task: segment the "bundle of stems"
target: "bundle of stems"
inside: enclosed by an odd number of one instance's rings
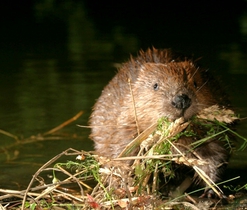
[[[193,169],[210,188],[220,197],[222,194],[221,190],[200,168],[201,165],[208,163],[198,158],[187,158],[186,152],[191,152],[211,139],[216,137],[219,141],[223,141],[229,151],[233,150],[231,135],[239,135],[229,127],[237,118],[231,110],[222,108],[215,105],[204,110],[189,121],[185,122],[183,118],[178,119],[174,122],[170,122],[164,118],[158,120],[158,122],[152,125],[130,142],[117,158],[112,159],[100,156],[93,152],[79,151],[70,148],[56,156],[41,167],[34,175],[27,189],[22,191],[0,190],[3,195],[0,198],[2,207],[6,207],[16,205],[16,201],[9,202],[9,199],[17,198],[22,209],[30,208],[35,209],[36,207],[43,208],[59,207],[61,209],[65,209],[69,207],[75,209],[113,209],[117,207],[134,209],[137,208],[153,209],[155,207],[178,205],[178,199],[181,195],[168,202],[164,202],[161,197],[161,188],[168,185],[169,181],[175,177],[174,165],[184,165]],[[183,137],[196,137],[196,141],[188,147],[188,151],[180,151],[176,144],[176,140]],[[74,156],[74,159],[63,163],[57,161],[63,156]],[[205,131],[203,135],[196,133],[193,127],[201,126]],[[194,209],[198,209],[197,207],[187,202],[180,202],[179,204]],[[46,183],[46,179],[41,177],[52,172],[50,183]],[[139,151],[133,156],[128,155],[133,153],[133,151]],[[246,144],[247,140],[244,138]]]

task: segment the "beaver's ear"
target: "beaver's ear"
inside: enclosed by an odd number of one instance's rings
[[[153,86],[153,88],[156,92],[159,88],[159,87],[158,83],[155,83]]]

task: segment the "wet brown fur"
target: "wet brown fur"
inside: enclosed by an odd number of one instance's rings
[[[138,58],[131,58],[129,62],[124,63],[115,76],[104,89],[101,95],[94,106],[92,114],[90,118],[90,126],[92,126],[92,131],[90,137],[95,143],[95,148],[96,152],[103,156],[116,157],[132,139],[138,135],[137,123],[140,133],[153,123],[157,122],[160,117],[168,117],[171,121],[183,116],[187,120],[205,108],[215,104],[225,105],[223,95],[215,85],[215,81],[211,79],[207,71],[198,67],[193,60],[173,52],[169,49],[159,50],[153,48],[146,51],[140,51]],[[213,181],[217,181],[221,170],[217,167],[228,160],[228,154],[219,141],[214,140],[196,149],[196,153],[204,160],[208,161],[210,164],[202,168],[209,176]],[[171,105],[175,95],[186,94],[191,100],[191,105],[185,110],[178,109]],[[188,145],[195,140],[190,138],[183,138],[176,142]]]

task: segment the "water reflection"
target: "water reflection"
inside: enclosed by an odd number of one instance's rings
[[[63,136],[68,136],[66,140],[52,141],[41,141],[34,143],[9,147],[17,142],[14,138],[1,134],[1,144],[2,148],[0,153],[1,163],[1,187],[18,188],[20,183],[22,187],[26,185],[30,179],[32,174],[45,162],[62,151],[70,147],[80,150],[88,150],[92,149],[92,142],[88,140],[89,130],[77,127],[76,124],[87,125],[88,117],[95,100],[99,95],[100,91],[113,75],[115,70],[113,61],[121,60],[123,54],[138,50],[138,43],[136,38],[131,35],[125,34],[119,29],[114,30],[111,34],[105,35],[98,33],[93,24],[86,16],[83,4],[79,3],[68,4],[70,0],[60,5],[60,8],[54,8],[47,5],[43,5],[43,9],[48,16],[40,16],[39,23],[46,31],[51,25],[56,27],[51,31],[57,31],[58,40],[46,39],[43,37],[51,35],[44,32],[42,39],[38,31],[35,37],[27,42],[23,39],[20,46],[16,50],[20,52],[13,55],[12,50],[8,50],[10,59],[3,61],[3,65],[1,66],[2,74],[0,78],[0,110],[1,116],[0,129],[4,130],[17,136],[20,142],[33,135],[41,134],[69,119],[81,110],[84,112],[83,116],[77,121],[71,124],[60,132]],[[63,18],[62,22],[49,17],[50,13],[49,9],[56,9],[57,18]],[[59,15],[60,11],[65,11],[65,17]],[[57,24],[45,24],[51,20]],[[77,138],[68,137],[71,135],[79,137]],[[42,24],[41,18],[43,18],[44,24]],[[64,10],[65,5],[69,6]],[[115,54],[116,50],[120,53]]]
[[[84,62],[89,59],[95,60],[99,59],[110,59],[115,58],[116,52],[125,52],[127,53],[136,52],[139,47],[138,39],[133,35],[128,34],[124,33],[122,28],[118,26],[112,29],[111,33],[104,34],[100,33],[97,29],[94,24],[87,15],[87,12],[83,3],[82,2],[64,1],[60,3],[55,4],[51,0],[50,3],[41,1],[35,5],[36,10],[35,11],[39,19],[45,19],[51,15],[51,14],[55,14],[58,19],[62,19],[66,26],[67,40],[67,46],[68,56],[71,61],[80,62]]]

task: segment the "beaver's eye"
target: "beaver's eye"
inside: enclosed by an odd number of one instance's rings
[[[153,86],[153,87],[155,91],[159,89],[159,87],[157,83],[156,82]]]
[[[193,85],[194,83],[194,88],[196,88],[197,90],[198,87],[196,82],[194,81]]]

